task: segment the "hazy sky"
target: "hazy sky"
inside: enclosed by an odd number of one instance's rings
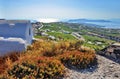
[[[30,19],[47,18],[56,18],[61,19],[78,18],[84,18],[103,19],[116,18],[120,18],[120,0],[0,0],[0,16],[1,18],[14,19]]]

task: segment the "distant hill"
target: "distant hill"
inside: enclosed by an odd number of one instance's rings
[[[109,20],[116,23],[120,23],[120,19],[111,19]]]
[[[111,19],[107,20],[103,19],[71,19],[66,22],[70,23],[74,23],[83,24],[89,26],[97,27],[108,28],[113,28],[115,29],[118,28],[116,29],[120,28],[119,25],[120,27],[120,19]]]
[[[85,19],[72,19],[67,21],[70,23],[80,23],[93,22],[112,22],[109,20],[104,20],[100,19],[102,20],[97,20]]]

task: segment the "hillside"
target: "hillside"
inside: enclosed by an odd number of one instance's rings
[[[81,40],[81,38],[85,39],[84,46],[86,46],[96,50],[100,50],[114,42],[115,41],[113,41],[109,39],[105,39],[107,38],[107,35],[114,35],[114,34],[119,36],[119,30],[114,30],[110,32],[106,29],[103,29],[95,27],[90,27],[86,25],[74,23],[66,23],[58,22],[56,23],[45,23],[44,22],[43,27],[40,31],[38,28],[38,34],[34,37],[40,38],[44,38],[49,39],[49,35],[50,36],[54,37],[55,40],[76,40],[76,39],[73,34],[73,33],[77,33],[77,34],[80,38]],[[101,39],[101,35],[104,33],[106,36],[106,37],[102,37]],[[97,35],[93,35],[89,33],[93,33]],[[41,36],[42,33],[46,33],[45,34]],[[79,40],[78,38],[77,40]]]
[[[26,51],[22,52],[11,52],[11,54],[6,55],[2,57],[0,57],[0,78],[5,79],[9,79],[7,78],[14,79],[41,79],[95,79],[99,79],[103,78],[108,79],[106,78],[113,79],[119,79],[120,77],[120,68],[119,64],[112,61],[104,57],[97,55],[96,52],[108,46],[115,41],[110,40],[105,38],[102,38],[98,35],[92,33],[99,30],[98,29],[100,28],[96,28],[85,26],[81,24],[68,23],[64,23],[58,22],[60,23],[46,23],[42,24],[43,26],[39,28],[40,27],[35,28],[36,32],[35,33],[35,39],[33,44],[29,46],[28,47]]]
[[[35,78],[40,79],[60,79],[65,77],[67,70],[66,72],[66,68],[75,68],[80,70],[83,69],[89,68],[95,65],[97,65],[96,54],[95,56],[95,51],[86,47],[82,46],[82,41],[59,41],[59,42],[44,40],[40,40],[39,38],[39,40],[35,42],[30,46],[29,46],[27,51],[19,53],[15,52],[12,52],[11,54],[1,57],[0,58],[0,78],[3,79],[9,79],[7,78],[14,79],[37,79]]]

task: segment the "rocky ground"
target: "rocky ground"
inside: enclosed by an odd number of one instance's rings
[[[97,56],[98,62],[98,66],[93,67],[88,69],[78,71],[78,70],[71,69],[67,69],[68,73],[67,73],[65,78],[63,79],[120,79],[120,64],[106,58],[102,56],[98,55]]]

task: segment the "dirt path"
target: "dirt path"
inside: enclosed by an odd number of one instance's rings
[[[113,62],[113,61],[101,56],[97,55],[98,61],[98,67],[90,68],[91,69],[82,70],[80,71],[67,69],[68,72],[65,78],[63,79],[120,79],[120,64]]]

